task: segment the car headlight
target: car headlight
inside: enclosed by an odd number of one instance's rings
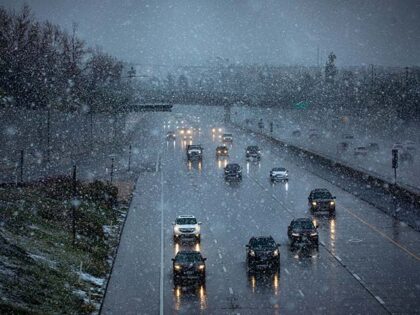
[[[212,130],[213,133],[217,131],[216,130],[214,127]]]
[[[311,236],[316,236],[319,234],[316,232],[314,232],[309,235]]]
[[[335,201],[331,201],[330,204],[331,205],[335,205]]]
[[[219,128],[218,131],[221,132],[222,130],[222,128]]]
[[[180,133],[183,134],[184,134],[184,130],[181,130]]]
[[[181,265],[176,265],[173,267],[177,270],[181,270],[182,269]]]
[[[255,256],[255,252],[252,250],[249,251],[250,256]]]
[[[292,236],[298,237],[299,235],[299,233],[292,233]]]
[[[199,265],[198,268],[200,270],[204,270],[205,269],[205,265],[203,264],[201,265]]]
[[[188,130],[187,133],[190,134],[191,134],[191,130]]]
[[[179,227],[177,226],[174,227],[174,232],[177,233],[179,233]]]
[[[247,153],[250,153],[249,149],[248,151],[247,149]]]
[[[315,206],[318,204],[316,202],[312,202],[312,205]]]
[[[195,230],[195,232],[200,232],[200,226],[198,225],[196,225]]]
[[[273,252],[273,256],[278,256],[279,254],[279,250],[277,249]]]

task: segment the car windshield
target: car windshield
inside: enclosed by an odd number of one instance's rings
[[[196,218],[177,218],[176,220],[176,224],[181,225],[192,225],[197,224],[197,222]]]
[[[314,192],[313,197],[313,198],[318,199],[330,199],[332,198],[332,194],[331,196],[330,192],[326,191],[317,191],[319,192]]]
[[[273,168],[272,171],[277,172],[284,172],[287,170],[284,168]]]
[[[250,241],[250,246],[253,248],[272,248],[276,245],[273,239],[271,238],[252,238]]]
[[[246,149],[249,151],[258,151],[258,149],[259,151],[258,146],[250,146]]]
[[[240,168],[241,167],[237,164],[230,164],[226,166],[226,169],[230,171],[239,170]]]
[[[232,134],[225,134],[222,136],[227,137],[232,137]]]
[[[312,221],[308,220],[301,220],[297,221],[293,221],[292,226],[293,229],[313,229],[314,227]]]
[[[185,263],[190,263],[202,261],[200,253],[188,252],[179,252],[176,256],[175,260],[178,262]]]

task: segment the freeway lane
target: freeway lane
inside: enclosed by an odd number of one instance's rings
[[[188,292],[183,304],[183,289],[173,291],[171,265],[165,267],[165,310],[179,310],[179,313],[195,313],[202,307],[206,312],[215,314],[237,312],[244,314],[253,314],[258,310],[271,313],[296,313],[329,310],[333,312],[347,311],[362,312],[368,311],[378,313],[384,310],[378,302],[370,297],[362,286],[326,251],[312,252],[313,257],[306,257],[290,252],[287,245],[286,228],[292,217],[268,192],[271,187],[265,173],[264,184],[252,178],[263,174],[263,161],[258,164],[249,164],[244,170],[250,170],[243,182],[238,185],[226,185],[223,179],[221,167],[215,161],[214,150],[218,142],[212,139],[207,132],[199,141],[207,149],[201,169],[193,167],[189,171],[183,148],[168,151],[163,167],[165,182],[165,195],[171,208],[168,212],[169,222],[178,214],[192,213],[203,221],[203,237],[201,247],[203,253],[208,259],[208,271],[205,292],[205,303],[200,303],[200,295],[192,295]],[[282,244],[281,273],[272,277],[248,279],[244,262],[245,254],[244,245],[253,234],[258,235],[270,234]],[[242,161],[246,142],[238,139],[233,144],[231,160]],[[166,254],[174,248],[171,239],[171,228],[165,234]],[[275,187],[281,190],[285,187]],[[198,299],[193,303],[193,297]],[[270,158],[265,155],[264,160]]]
[[[211,113],[202,118],[202,135],[193,141],[206,147],[202,165],[187,165],[184,149],[179,141],[161,145],[161,178],[158,173],[140,178],[136,193],[145,197],[133,200],[132,208],[139,210],[129,214],[121,245],[117,262],[109,287],[124,293],[118,295],[118,309],[114,307],[112,290],[108,290],[103,313],[115,314],[123,312],[129,313],[156,314],[160,309],[166,314],[254,314],[258,312],[262,314],[333,313],[412,313],[420,311],[420,266],[419,262],[420,244],[419,234],[330,183],[295,165],[288,153],[255,136],[244,134],[233,128],[234,140],[229,160],[240,162],[246,175],[239,185],[227,185],[223,179],[223,165],[216,163],[214,152],[219,141],[211,137],[209,126],[222,115],[212,118]],[[172,281],[171,259],[178,248],[172,242],[172,222],[177,214],[194,214],[202,223],[202,240],[200,248],[207,261],[207,281],[205,287],[174,287]],[[287,226],[293,217],[310,216],[307,207],[307,195],[313,187],[326,187],[337,196],[337,217],[333,220],[317,216],[316,220],[320,225],[320,238],[324,246],[308,253],[290,252],[286,232]],[[281,245],[281,273],[263,277],[248,278],[245,263],[245,245],[251,236],[271,234]],[[284,166],[289,169],[291,178],[289,185],[281,184],[271,185],[268,179],[269,170],[274,166]],[[260,163],[246,163],[244,157],[245,146],[256,143],[262,147],[264,155]],[[159,292],[160,236],[160,222],[163,218],[163,286]],[[129,255],[140,258],[143,270],[130,261]],[[202,111],[198,108],[176,107],[178,111]],[[124,244],[130,239],[131,254]],[[130,228],[129,220],[136,221]],[[154,185],[157,189],[147,188]]]

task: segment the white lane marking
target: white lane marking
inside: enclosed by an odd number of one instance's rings
[[[342,262],[342,259],[338,256],[336,254],[335,258],[339,261]]]
[[[158,152],[157,156],[155,169],[155,173],[157,173],[159,169],[159,162],[160,156],[160,152]]]
[[[299,289],[298,291],[301,296],[304,297],[304,296],[303,292]]]
[[[161,240],[160,267],[161,265],[160,276],[160,315],[164,315],[163,302],[163,288],[164,268],[164,224],[163,220],[164,214],[164,199],[163,188],[164,184],[163,177],[163,169],[161,172],[161,201],[160,199],[161,205],[161,234],[160,236]]]
[[[223,270],[226,274],[227,271],[225,267],[226,266],[223,266]]]
[[[290,275],[290,273],[286,267],[285,269],[284,269],[287,274]]]
[[[230,286],[229,288],[229,291],[232,296],[233,294],[233,290]]]
[[[217,244],[217,240],[215,239],[214,238],[214,243]]]
[[[356,278],[360,283],[361,279],[356,273],[351,274],[355,277],[353,278]]]
[[[384,305],[385,303],[379,296],[375,296],[375,297],[378,301],[380,304]]]
[[[218,254],[220,259],[222,259],[222,256],[220,252],[219,254]]]

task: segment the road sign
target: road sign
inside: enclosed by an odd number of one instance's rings
[[[392,168],[396,169],[397,167],[398,169],[398,149],[392,149]]]

